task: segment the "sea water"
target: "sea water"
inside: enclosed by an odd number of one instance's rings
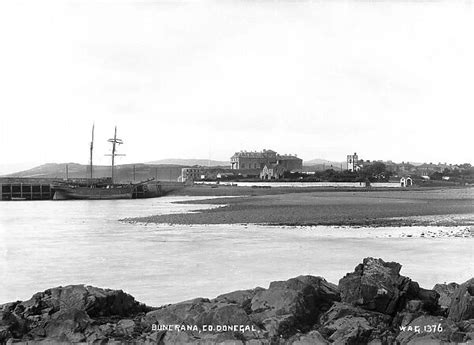
[[[48,201],[0,202],[0,303],[29,299],[33,293],[57,286],[73,284],[85,284],[106,288],[121,289],[133,295],[138,301],[154,306],[199,297],[213,298],[222,293],[259,286],[267,287],[272,280],[284,280],[303,274],[319,275],[336,284],[345,273],[350,272],[367,256],[380,257],[387,261],[397,261],[403,265],[402,274],[410,277],[426,288],[432,288],[435,283],[456,281],[460,283],[474,276],[473,239],[444,236],[438,237],[405,236],[411,233],[421,234],[425,228],[281,227],[249,225],[172,225],[135,223],[119,221],[124,218],[173,213],[190,212],[217,206],[177,204],[173,201],[208,198],[165,197],[153,199],[90,201]],[[449,234],[450,229],[426,228],[426,232],[439,230]]]

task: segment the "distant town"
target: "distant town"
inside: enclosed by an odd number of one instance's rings
[[[406,162],[396,163],[392,161],[370,160],[354,152],[346,156],[344,161],[335,162],[319,159],[304,162],[297,154],[282,154],[270,149],[264,149],[260,151],[243,151],[235,152],[228,161],[212,161],[192,159],[173,159],[144,163],[116,165],[115,170],[117,180],[123,183],[132,182],[153,178],[158,181],[171,181],[185,183],[213,181],[281,181],[318,182],[322,181],[335,182],[386,182],[399,183],[403,186],[418,185],[462,185],[474,183],[474,167],[469,163],[458,164],[436,163],[412,163]],[[7,175],[2,178],[67,179],[87,178],[90,174],[89,166],[75,163],[60,164],[50,163],[35,168]],[[94,166],[94,177],[99,178],[109,177],[111,173],[110,167],[104,166]]]
[[[183,182],[189,181],[232,180],[265,180],[300,181],[361,182],[399,182],[404,186],[408,186],[414,183],[427,183],[427,181],[435,181],[455,183],[474,183],[474,168],[468,163],[454,165],[445,163],[425,163],[416,165],[412,163],[373,160],[363,159],[356,153],[347,155],[345,163],[323,163],[311,165],[303,164],[303,160],[295,154],[280,154],[272,150],[265,149],[259,152],[255,151],[244,151],[236,152],[230,159],[230,168],[220,167],[197,166],[182,168],[179,179]]]

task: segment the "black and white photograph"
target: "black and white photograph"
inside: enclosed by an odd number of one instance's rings
[[[463,0],[1,0],[0,9],[0,344],[94,344],[357,345],[474,344],[474,2]]]

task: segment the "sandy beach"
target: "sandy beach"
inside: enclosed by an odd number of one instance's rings
[[[211,200],[191,201],[198,204],[214,204],[222,207],[189,213],[150,216],[125,219],[129,221],[152,223],[185,224],[255,224],[301,226],[326,225],[375,226],[424,226],[428,225],[447,226],[474,226],[474,188],[422,189],[405,189],[395,190],[377,189],[355,190],[318,189],[274,188],[263,189],[255,188],[192,186],[176,193],[183,195],[197,195],[222,196]]]

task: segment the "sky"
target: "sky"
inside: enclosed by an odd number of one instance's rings
[[[50,162],[88,162],[91,127],[95,123],[95,163],[108,165],[110,149],[107,139],[112,138],[115,125],[124,144],[118,151],[127,155],[118,159],[118,164],[143,162],[168,158],[192,158],[228,160],[235,151],[272,149],[280,153],[296,154],[304,160],[319,158],[343,162],[347,154],[357,152],[362,159],[425,162],[474,163],[472,148],[474,104],[474,44],[474,8],[470,1],[351,0],[303,1],[222,0],[218,1],[124,0],[56,0],[0,1],[0,173]]]

